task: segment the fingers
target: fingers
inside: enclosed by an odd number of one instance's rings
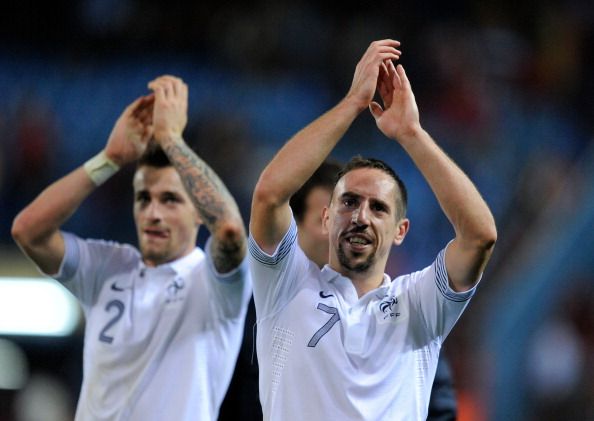
[[[356,73],[372,75],[378,76],[378,72],[387,71],[386,64],[392,60],[398,60],[402,52],[395,47],[400,45],[399,41],[389,40],[374,41],[370,45],[357,65]]]
[[[368,52],[381,53],[392,53],[399,56],[403,53],[396,48],[400,46],[400,41],[388,39],[373,41],[368,48]]]
[[[391,94],[393,90],[393,88],[391,82],[388,85],[385,80],[385,79],[381,78],[381,76],[378,80],[377,89],[377,91],[379,94],[386,107],[389,107],[391,102]]]
[[[142,107],[144,102],[144,97],[139,97],[126,107],[123,113],[123,115],[130,115],[134,116],[138,111],[139,107]]]
[[[388,64],[392,64],[391,59],[386,61],[382,62],[382,65],[380,69],[378,88],[380,95],[384,96],[390,93],[393,89],[393,81],[390,75],[389,69],[388,68]]]
[[[183,100],[187,100],[188,90],[187,86],[183,81],[183,80],[177,77],[169,75],[164,75],[155,79],[148,84],[149,89],[153,90],[158,101],[159,100],[169,100],[175,98]]]
[[[373,101],[369,104],[369,109],[371,113],[375,120],[379,119],[382,115],[384,111],[380,105],[377,102]]]
[[[387,60],[398,60],[402,53],[397,47],[401,46],[399,41],[388,39],[384,39],[386,40],[375,41],[371,43],[368,49],[364,55],[364,57],[371,58],[375,60],[379,60],[383,62]]]
[[[386,65],[388,73],[388,77],[390,80],[393,86],[399,86],[400,82],[398,77],[394,63],[390,61],[386,63]]]
[[[181,78],[169,75],[163,75],[149,82],[148,86],[154,93],[154,104],[152,108],[152,115],[145,118],[149,119],[154,134],[154,138],[158,141],[180,137],[187,123],[188,93],[188,88]]]
[[[139,98],[135,101],[128,107],[131,109],[131,113],[134,118],[140,118],[147,113],[152,113],[152,109],[154,104],[154,94],[151,94],[143,96]]]
[[[389,60],[385,61],[383,61],[380,66],[380,70],[379,75],[380,78],[385,79],[388,74],[387,61],[391,61]]]
[[[143,100],[136,109],[133,115],[138,120],[144,125],[149,125],[152,123],[153,111],[154,100],[154,96],[155,95],[151,94],[144,97],[143,96]]]
[[[402,65],[399,64],[396,68],[396,74],[397,76],[400,81],[400,83],[403,88],[410,89],[411,87],[410,82],[408,78]]]

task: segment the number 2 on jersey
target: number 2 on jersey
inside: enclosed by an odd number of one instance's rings
[[[308,344],[308,347],[315,347],[321,338],[332,328],[334,324],[340,320],[337,308],[328,306],[322,303],[318,303],[317,308],[322,311],[332,315],[332,317],[313,335]]]
[[[113,336],[108,336],[107,332],[123,315],[125,306],[123,302],[115,299],[108,302],[104,310],[109,313],[112,307],[116,309],[116,313],[105,326],[101,331],[99,336],[99,340],[106,343],[111,344],[113,341]]]

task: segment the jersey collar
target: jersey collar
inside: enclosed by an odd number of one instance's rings
[[[176,260],[167,264],[172,269],[174,270],[177,275],[184,277],[190,273],[195,266],[197,262],[204,258],[204,252],[200,248],[196,247],[191,253]]]
[[[180,258],[170,262],[162,264],[152,268],[147,266],[141,260],[140,267],[141,274],[147,270],[153,273],[163,273],[170,271],[181,277],[188,275],[195,266],[197,262],[204,258],[204,252],[199,248],[197,247],[188,254]]]
[[[389,275],[384,273],[381,285],[377,288],[368,292],[363,297],[358,297],[354,286],[352,282],[349,278],[342,275],[333,269],[327,264],[322,268],[321,275],[323,281],[334,284],[337,289],[342,291],[342,294],[352,305],[365,297],[379,293],[382,297],[385,290],[390,286],[392,281]]]
[[[333,269],[327,264],[321,269],[322,279],[327,282],[334,282],[340,277],[348,278],[342,275]],[[392,281],[388,274],[384,273],[382,282],[377,289],[380,289],[385,287],[389,287]]]

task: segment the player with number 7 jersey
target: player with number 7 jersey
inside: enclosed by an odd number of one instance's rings
[[[330,420],[406,421],[427,419],[429,399],[442,344],[473,295],[496,242],[495,223],[488,207],[470,180],[421,127],[416,102],[403,66],[392,63],[400,57],[399,41],[386,39],[371,43],[356,67],[350,91],[342,101],[300,131],[285,144],[263,171],[254,190],[250,223],[249,250],[258,325],[257,346],[260,371],[260,396],[265,421]],[[369,108],[380,130],[404,149],[424,176],[454,228],[455,236],[426,268],[391,279],[385,272],[388,257],[393,247],[402,245],[410,226],[406,213],[407,191],[401,179],[385,161],[354,156],[338,174],[329,202],[320,215],[324,234],[328,239],[328,263],[322,269],[299,248],[297,226],[290,204],[291,198],[321,165],[359,114]],[[377,92],[384,106],[373,100]]]
[[[411,383],[409,376],[430,379],[430,372],[435,372],[442,339],[446,337],[474,292],[474,288],[466,293],[442,295],[439,285],[447,284],[443,249],[432,264],[424,269],[392,280],[386,274],[379,287],[359,297],[350,279],[326,265],[321,269],[304,254],[297,241],[297,227],[294,221],[273,256],[264,253],[250,236],[249,242],[251,267],[254,285],[254,297],[258,315],[257,349],[260,366],[260,385],[261,401],[266,420],[320,419],[320,415],[334,414],[337,420],[389,420],[423,419],[432,384],[430,380],[420,384]],[[428,333],[427,323],[440,318],[442,314],[443,326],[433,325]],[[417,311],[421,306],[428,309],[427,320]],[[393,373],[404,373],[408,376],[397,382]],[[432,335],[441,340],[432,340]],[[435,307],[436,298],[440,305]]]

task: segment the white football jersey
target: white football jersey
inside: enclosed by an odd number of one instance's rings
[[[252,289],[245,260],[238,269],[226,274],[217,274],[210,257],[198,248],[188,255],[175,261],[152,268],[145,266],[138,250],[132,246],[97,240],[84,240],[65,232],[66,252],[59,273],[53,276],[61,282],[79,299],[86,317],[82,387],[75,420],[135,420],[139,421],[160,420],[215,420],[232,375],[243,335],[244,320]]]
[[[272,256],[263,252],[251,236],[249,242],[250,260],[258,322],[257,346],[260,368],[260,396],[265,420],[283,421],[322,420],[425,420],[440,349],[443,341],[461,314],[476,289],[458,294],[449,288],[443,249],[433,264],[420,271],[398,277],[392,281],[386,274],[381,286],[359,298],[352,282],[327,266],[321,270],[307,258],[298,245],[295,220]]]

